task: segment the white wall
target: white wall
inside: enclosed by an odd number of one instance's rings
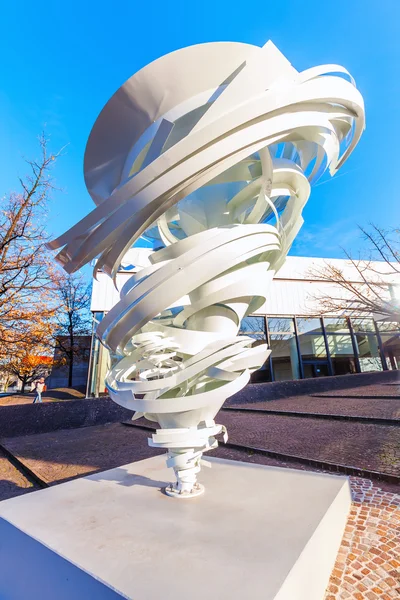
[[[324,268],[328,262],[343,270],[348,280],[355,282],[360,280],[357,270],[345,260],[339,259],[323,259],[304,257],[289,257],[271,284],[266,283],[267,302],[257,311],[258,314],[279,315],[299,315],[318,314],[318,298],[322,295],[343,295],[342,289],[338,286],[318,281],[312,279],[312,270]],[[119,291],[127,280],[131,277],[132,271],[118,273],[115,287],[112,280],[103,273],[99,273],[93,284],[91,311],[108,311],[115,305],[119,298]],[[150,251],[146,249],[141,249],[139,254],[134,250],[127,254],[124,264],[138,264],[142,267],[148,264],[148,255]],[[396,278],[392,274],[387,280],[400,285],[400,274]],[[382,263],[375,263],[381,271],[388,270],[387,264]],[[177,300],[176,305],[187,304],[187,298]]]

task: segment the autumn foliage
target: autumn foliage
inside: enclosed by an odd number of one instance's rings
[[[18,377],[24,387],[36,378],[48,373],[52,365],[57,336],[64,332],[62,323],[69,322],[68,307],[62,290],[73,278],[65,276],[55,265],[54,258],[45,246],[50,237],[46,231],[48,200],[54,188],[50,170],[59,154],[49,153],[47,139],[42,135],[39,139],[40,156],[38,160],[27,160],[28,176],[19,179],[20,189],[1,198],[0,213],[0,370]],[[68,357],[64,356],[61,360],[66,361]]]

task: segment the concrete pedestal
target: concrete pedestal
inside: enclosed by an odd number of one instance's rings
[[[36,598],[43,600],[108,600],[120,598],[139,600],[202,600],[209,598],[220,600],[322,600],[340,543],[350,505],[350,490],[347,478],[212,459],[212,469],[203,468],[200,479],[206,488],[205,495],[189,500],[178,500],[164,495],[160,490],[171,479],[171,471],[166,468],[164,457],[158,456],[6,501],[0,502],[0,599],[5,600]]]

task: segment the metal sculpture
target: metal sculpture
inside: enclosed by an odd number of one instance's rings
[[[181,498],[198,496],[204,489],[196,480],[203,452],[217,446],[216,435],[226,430],[213,421],[226,398],[240,390],[249,381],[250,373],[265,362],[269,352],[265,344],[254,346],[251,336],[237,336],[242,318],[260,308],[267,297],[268,283],[282,264],[302,222],[302,211],[310,193],[310,188],[329,167],[332,176],[346,160],[359,140],[364,128],[363,100],[347,70],[337,65],[326,65],[298,73],[270,41],[262,48],[240,43],[212,43],[185,48],[162,57],[132,76],[114,95],[97,118],[87,144],[84,167],[86,184],[97,208],[49,246],[53,249],[63,247],[56,259],[71,273],[98,256],[94,271],[103,270],[114,279],[125,254],[142,235],[152,240],[155,250],[150,257],[151,264],[136,272],[122,288],[120,300],[98,325],[97,334],[112,354],[112,367],[105,380],[112,400],[161,425],[148,443],[168,451],[167,464],[174,469],[177,481],[166,488],[166,493]]]

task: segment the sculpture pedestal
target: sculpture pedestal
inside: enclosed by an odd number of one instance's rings
[[[201,479],[206,489],[205,494],[187,501],[168,497],[159,490],[171,480],[164,456],[158,456],[0,503],[0,597],[4,600],[33,598],[67,600],[128,598],[134,600],[203,600],[209,598],[236,600],[259,598],[266,600],[322,600],[340,543],[350,505],[350,489],[346,478],[210,458],[212,469],[203,469]]]

